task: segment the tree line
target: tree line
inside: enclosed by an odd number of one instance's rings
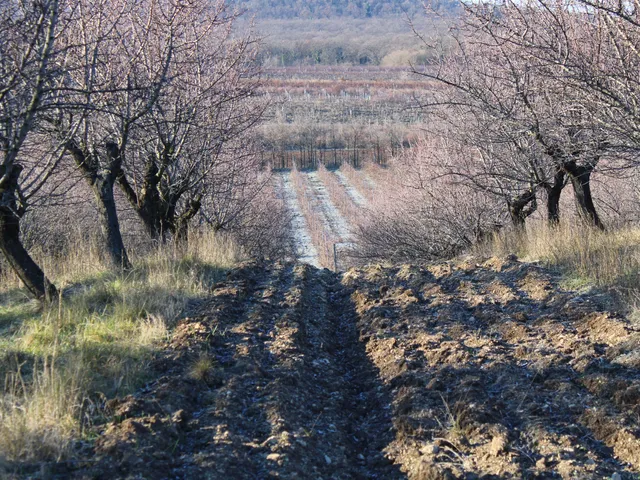
[[[561,220],[560,199],[568,185],[573,192],[580,219],[597,229],[605,229],[591,188],[593,174],[617,175],[638,167],[640,158],[640,11],[638,3],[608,0],[506,1],[497,2],[471,2],[463,4],[464,12],[449,25],[456,46],[436,64],[415,72],[437,81],[439,87],[424,97],[422,105],[431,115],[430,132],[439,142],[432,142],[428,155],[433,168],[452,182],[481,193],[504,205],[508,218],[517,229],[522,229],[527,219],[544,203],[548,222],[553,226]],[[494,218],[488,223],[498,227],[502,223]]]
[[[460,15],[446,18],[450,42],[440,58],[422,67],[414,66],[413,72],[434,81],[434,87],[421,92],[419,106],[425,113],[425,133],[417,146],[393,161],[395,175],[388,179],[387,193],[362,225],[358,237],[360,250],[354,254],[368,261],[382,258],[398,261],[452,256],[493,238],[496,233],[508,230],[525,239],[528,226],[543,220],[554,232],[562,220],[588,226],[579,234],[616,228],[618,220],[637,224],[639,207],[635,184],[640,164],[640,3],[609,0],[503,0],[461,3]],[[415,27],[415,31],[428,48],[437,49],[444,36],[431,38]],[[630,206],[623,216],[610,204]],[[575,212],[566,209],[570,195],[576,207]],[[434,19],[436,14],[430,10],[426,15]]]
[[[291,18],[300,18],[309,19],[328,18],[344,16],[354,18],[368,18],[372,17],[405,14],[413,15],[422,11],[424,3],[422,0],[312,0],[308,1],[298,0],[235,0],[236,4],[249,10],[253,13],[261,17],[286,19]],[[456,9],[456,2],[449,0],[439,0],[433,4],[441,9]]]
[[[104,260],[113,268],[128,270],[132,265],[121,234],[115,190],[119,190],[143,225],[149,237],[158,241],[185,239],[190,222],[197,217],[220,230],[252,200],[263,185],[260,175],[260,161],[247,137],[265,111],[266,103],[254,95],[260,79],[256,65],[257,41],[250,33],[239,35],[232,31],[239,14],[222,0],[211,1],[167,2],[154,0],[0,0],[0,248],[8,264],[34,296],[42,299],[56,295],[56,290],[21,241],[21,221],[30,210],[55,198],[64,198],[64,191],[73,188],[72,177],[79,177],[97,210]]]

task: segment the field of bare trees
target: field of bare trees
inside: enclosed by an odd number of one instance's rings
[[[46,249],[49,245],[37,240],[42,231],[56,237],[60,249],[69,233],[58,220],[70,215],[85,240],[99,242],[103,260],[114,269],[129,270],[132,265],[124,237],[136,228],[143,243],[185,239],[191,226],[207,225],[216,231],[243,231],[238,237],[247,238],[250,251],[272,236],[258,233],[273,222],[262,217],[277,214],[252,207],[268,188],[269,176],[263,172],[256,147],[248,139],[265,111],[266,103],[255,95],[260,82],[256,63],[257,41],[249,30],[242,36],[231,33],[238,14],[221,2],[196,2],[188,4],[122,3],[108,1],[70,2],[53,1],[34,3],[9,2],[2,5],[2,84],[1,95],[2,147],[0,244],[7,264],[36,297],[54,297],[57,290],[23,246],[25,236]],[[245,231],[253,227],[261,242],[251,241]]]
[[[418,4],[414,2],[273,2],[273,15],[248,16],[238,5],[263,5],[267,2],[122,0],[0,0],[0,380],[0,478],[473,478],[576,478],[630,480],[640,474],[640,329],[637,303],[640,293],[640,3],[605,0],[539,0]],[[402,10],[411,16],[386,16]]]
[[[79,6],[50,17],[16,9],[7,30],[5,72],[35,76],[35,83],[23,80],[7,84],[5,125],[7,205],[6,264],[39,298],[55,294],[54,284],[23,248],[37,246],[45,252],[63,251],[66,233],[57,219],[82,218],[86,226],[80,235],[99,247],[104,262],[116,269],[131,269],[127,244],[142,252],[155,244],[184,239],[190,228],[205,227],[230,235],[251,255],[288,256],[298,234],[290,228],[298,205],[307,218],[307,238],[313,238],[322,266],[337,268],[339,256],[360,260],[438,258],[468,250],[497,235],[539,224],[541,214],[552,224],[574,215],[567,193],[571,189],[581,219],[599,229],[633,225],[636,207],[634,114],[628,103],[635,93],[632,75],[627,74],[634,55],[603,38],[622,36],[632,46],[635,32],[630,14],[586,5],[588,22],[564,7],[545,15],[538,4],[500,8],[500,15],[485,6],[469,7],[453,17],[426,11],[425,19],[404,25],[426,52],[440,52],[424,63],[400,67],[354,63],[259,67],[259,41],[250,29],[241,35],[235,27],[239,14],[223,4],[174,8],[168,12],[123,6],[118,17],[89,22]],[[295,199],[282,191],[284,170],[290,170],[297,195],[293,210],[286,205]],[[28,58],[18,57],[12,49],[18,41],[34,43]],[[96,20],[113,5],[90,4]],[[581,38],[602,39],[589,51]],[[371,176],[386,175],[376,190]],[[39,6],[47,15],[61,6]],[[22,30],[32,32],[33,37],[15,37]],[[530,36],[528,25],[535,24],[539,33]]]
[[[467,6],[462,14],[447,19],[431,13],[435,23],[450,22],[446,38],[455,44],[440,58],[410,70],[366,67],[291,67],[272,72],[266,87],[281,96],[277,111],[263,127],[262,136],[271,140],[264,152],[274,167],[305,170],[327,164],[332,170],[345,162],[364,174],[362,180],[353,172],[347,177],[365,191],[376,162],[387,175],[373,195],[375,202],[355,216],[344,198],[350,186],[335,183],[321,166],[318,171],[334,207],[346,218],[358,218],[351,225],[351,232],[360,232],[354,257],[400,260],[445,257],[473,248],[496,236],[556,225],[563,219],[569,224],[591,226],[602,231],[636,227],[638,202],[636,189],[637,161],[635,101],[637,86],[635,45],[638,33],[633,9],[579,1],[551,8],[543,3]],[[416,34],[431,49],[444,40],[442,35],[422,35],[415,23]],[[344,236],[332,232],[331,243],[345,243]],[[440,30],[422,26],[428,33]]]
[[[266,68],[262,92],[273,101],[258,134],[263,148],[263,158],[277,168],[291,168],[294,163],[301,168],[314,168],[320,164],[340,165],[344,162],[357,166],[368,161],[382,164],[411,145],[423,121],[423,115],[419,109],[413,108],[416,94],[429,87],[432,82],[412,76],[408,67],[344,66],[333,66]]]

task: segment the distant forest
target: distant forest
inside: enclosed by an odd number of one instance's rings
[[[423,0],[417,0],[277,0],[233,0],[237,5],[247,8],[253,13],[260,17],[285,19],[294,18],[327,18],[339,16],[362,18],[401,14],[405,13],[411,15],[423,12]],[[453,10],[457,3],[453,0],[438,0],[431,5],[447,10]]]

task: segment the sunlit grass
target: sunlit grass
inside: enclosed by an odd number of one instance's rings
[[[149,364],[191,301],[206,296],[213,283],[222,279],[224,272],[238,260],[240,253],[231,243],[208,235],[193,235],[187,251],[178,251],[169,246],[158,249],[142,258],[136,258],[134,270],[124,275],[88,267],[76,251],[70,259],[58,259],[62,264],[49,264],[48,272],[59,287],[61,295],[51,306],[43,307],[28,298],[13,278],[4,279],[0,292],[0,377],[4,382],[0,403],[0,457],[12,461],[60,460],[72,454],[73,439],[81,438],[84,428],[99,415],[99,409],[94,409],[94,416],[87,414],[87,405],[95,405],[104,399],[128,394],[149,380]],[[74,276],[73,265],[78,267]]]
[[[580,224],[563,224],[556,227],[550,227],[541,223],[529,226],[525,232],[518,234],[511,232],[498,235],[487,245],[480,248],[480,253],[500,255],[515,253],[524,261],[538,261],[548,266],[558,268],[564,275],[567,286],[577,288],[592,286],[615,289],[629,301],[633,301],[640,296],[640,229],[634,228],[612,230],[603,232]]]

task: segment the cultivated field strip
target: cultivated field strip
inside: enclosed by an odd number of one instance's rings
[[[331,269],[340,269],[344,260],[345,251],[353,248],[354,238],[353,232],[363,216],[363,207],[368,202],[349,182],[345,176],[341,176],[321,165],[317,171],[295,170],[279,172],[282,180],[283,195],[290,211],[294,214],[293,237],[296,248],[300,253],[298,258],[302,262]]]
[[[451,262],[425,267],[406,265],[384,268],[377,266],[348,271],[343,278],[344,285],[356,289],[352,297],[357,312],[360,337],[385,386],[391,390],[395,437],[385,450],[411,479],[530,478],[600,479],[605,478],[633,479],[640,473],[640,351],[638,347],[640,328],[623,317],[606,311],[607,298],[562,290],[556,277],[539,267],[507,259],[492,259],[480,265],[469,261]]]
[[[370,167],[357,169],[348,164],[343,164],[339,171],[349,182],[367,201],[367,203],[372,203],[375,198],[375,193],[377,186],[368,174],[367,171]]]
[[[332,203],[337,209],[349,226],[351,231],[358,225],[362,218],[363,210],[355,203],[353,197],[348,192],[344,185],[340,181],[333,171],[328,169],[321,165],[317,172],[318,178],[324,185],[327,193]]]
[[[306,178],[306,174],[295,169],[290,172],[291,182],[294,186],[299,205],[306,222],[309,227],[309,233],[318,254],[319,263],[322,267],[330,269],[334,268],[333,246],[340,240],[328,226],[325,218],[320,212],[318,201],[312,193],[310,187]]]
[[[336,175],[340,183],[345,189],[347,193],[351,198],[355,205],[361,208],[366,207],[367,203],[367,199],[361,194],[355,186],[351,184],[351,182],[347,176],[340,170],[335,170],[333,173]]]
[[[482,265],[464,261],[427,266],[364,267],[340,275],[303,264],[248,263],[233,270],[178,324],[165,348],[152,365],[154,380],[134,396],[106,401],[107,424],[100,429],[88,463],[73,463],[77,473],[64,478],[148,478],[155,479],[228,478],[238,479],[297,478],[355,479],[526,478],[633,479],[640,471],[640,436],[639,432],[640,366],[637,347],[638,327],[598,306],[607,299],[561,290],[552,274],[537,266],[493,258]]]
[[[294,185],[292,184],[291,177],[289,172],[279,172],[282,195],[287,209],[293,214],[292,223],[292,235],[295,247],[297,251],[297,257],[300,262],[309,264],[320,268],[320,262],[317,249],[315,247],[310,234],[308,225],[299,203]]]
[[[309,191],[317,203],[318,213],[324,218],[326,227],[334,234],[334,236],[342,242],[347,242],[351,240],[352,236],[350,227],[345,219],[332,201],[329,195],[326,187],[319,177],[317,171],[311,171],[306,174],[306,179],[309,186]]]
[[[390,180],[395,179],[398,172],[389,170],[391,169],[387,166],[382,166],[368,161],[361,170],[363,175],[363,180],[373,189],[380,185],[386,185]]]

